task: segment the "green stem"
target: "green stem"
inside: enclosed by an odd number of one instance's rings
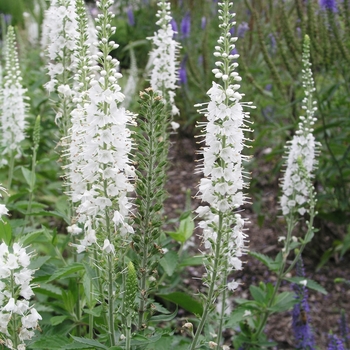
[[[13,335],[12,340],[14,348],[15,349],[17,349],[18,342],[17,329],[17,316],[14,312],[11,317],[11,321],[13,326]],[[11,271],[11,289],[12,295],[11,295],[15,300],[16,301],[15,289],[14,280],[14,274],[12,269]]]
[[[287,232],[286,243],[284,249],[284,253],[282,263],[278,272],[277,279],[271,298],[270,298],[265,311],[263,312],[263,316],[260,322],[256,332],[252,337],[253,341],[258,340],[261,333],[264,329],[266,325],[267,320],[271,313],[271,311],[269,311],[270,307],[274,304],[276,295],[283,279],[286,273],[285,270],[286,261],[289,254],[289,249],[291,238],[291,236],[295,223],[291,218],[289,220],[287,217]]]
[[[12,184],[14,169],[15,157],[12,150],[11,152],[10,150],[9,159],[9,165],[8,180],[7,189],[9,192],[10,193],[11,188]]]
[[[222,226],[223,217],[222,219],[222,212],[219,215],[219,228],[217,237],[216,242],[214,260],[214,265],[210,283],[209,290],[204,309],[201,319],[200,323],[196,331],[189,350],[195,350],[197,346],[198,341],[208,317],[209,313],[213,307],[215,300],[215,289],[217,280],[218,272],[218,268],[220,264],[221,260],[221,256]]]

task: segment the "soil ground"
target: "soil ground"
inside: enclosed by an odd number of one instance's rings
[[[349,253],[341,260],[332,258],[326,265],[317,271],[316,269],[323,251],[332,245],[332,235],[340,233],[327,228],[323,227],[304,252],[303,257],[306,276],[316,281],[329,292],[325,295],[309,290],[310,318],[319,350],[327,349],[328,335],[331,330],[335,334],[340,335],[339,324],[340,310],[344,309],[349,322],[350,314],[350,288],[343,284],[334,284],[334,278],[339,277],[350,279],[349,272]],[[260,194],[261,208],[259,215],[254,212],[251,205],[245,205],[244,215],[249,221],[249,250],[275,257],[281,247],[277,238],[284,233],[284,222],[278,215],[278,180],[273,176],[269,176],[269,164],[260,164],[252,172],[257,190],[251,188],[252,197],[256,191]],[[198,199],[195,198],[197,187],[201,174],[195,174],[195,167],[198,162],[195,139],[177,135],[173,141],[170,153],[171,157],[171,164],[168,174],[168,181],[167,190],[169,194],[165,207],[165,211],[169,218],[176,217],[184,210],[187,189],[191,190],[193,210],[199,205]],[[242,283],[240,287],[232,297],[232,301],[237,297],[249,298],[248,290],[251,284],[257,285],[259,281],[272,282],[277,278],[268,272],[264,265],[250,256],[246,256],[243,270],[233,276]],[[266,332],[269,338],[278,343],[277,349],[295,349],[292,328],[292,319],[290,311],[270,316]],[[201,283],[198,279],[187,276],[183,279],[190,289],[201,288]],[[283,284],[280,289],[290,290],[290,284]],[[188,274],[198,275],[198,271],[192,268]],[[199,236],[200,232],[196,229],[195,234]],[[200,242],[197,237],[196,243]]]

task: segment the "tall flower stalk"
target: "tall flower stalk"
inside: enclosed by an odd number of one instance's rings
[[[140,116],[139,125],[140,131],[134,135],[139,152],[135,156],[135,161],[137,165],[136,198],[137,212],[135,216],[135,234],[133,235],[134,247],[138,257],[136,264],[139,280],[139,288],[140,292],[139,305],[139,312],[138,329],[146,328],[147,324],[146,313],[150,313],[150,304],[148,300],[150,292],[156,284],[157,278],[157,266],[162,250],[158,245],[158,241],[161,231],[162,217],[161,213],[163,205],[164,192],[164,185],[166,177],[166,167],[167,163],[162,160],[164,149],[168,150],[168,138],[163,139],[164,108],[164,103],[162,98],[150,88],[140,93]]]
[[[310,57],[310,38],[306,35],[304,41],[302,60],[303,64],[302,77],[302,83],[305,95],[302,102],[302,108],[305,112],[305,116],[300,116],[299,121],[299,126],[292,140],[287,143],[286,150],[286,169],[281,183],[282,187],[281,206],[283,215],[287,224],[287,235],[282,237],[284,244],[282,251],[282,259],[279,268],[276,282],[273,293],[268,304],[268,309],[273,304],[282,280],[288,273],[292,271],[296,264],[299,260],[306,244],[310,242],[314,234],[313,222],[316,214],[315,207],[316,203],[314,186],[313,185],[313,172],[317,164],[316,157],[318,152],[319,144],[315,139],[313,132],[313,126],[316,120],[314,115],[317,108],[313,96],[315,89],[311,68]],[[294,229],[297,223],[304,214],[308,214],[309,218],[306,222],[307,230],[305,236],[299,240],[293,236]],[[252,339],[256,341],[259,337],[265,327],[270,312],[266,310],[260,320]],[[292,250],[296,249],[296,253],[292,262],[287,267],[287,260]]]
[[[27,102],[28,98],[25,94],[27,90],[23,88],[22,83],[21,71],[20,70],[14,28],[9,26],[6,38],[5,55],[5,74],[3,82],[4,85],[1,91],[0,102],[0,113],[1,117],[0,122],[0,136],[2,152],[2,158],[0,165],[8,164],[9,170],[7,187],[9,191],[12,183],[15,159],[21,157],[22,153],[21,148],[21,142],[26,138],[25,129],[27,124],[25,120],[28,106]]]
[[[160,27],[153,37],[147,39],[152,40],[153,48],[150,57],[153,67],[151,72],[150,83],[153,90],[163,96],[164,100],[164,103],[168,105],[172,115],[177,115],[179,111],[175,104],[175,95],[176,83],[178,80],[178,61],[177,61],[180,45],[174,38],[175,33],[171,24],[172,19],[170,11],[170,2],[163,0],[158,2],[159,9],[156,16],[160,19],[155,23]]]
[[[53,0],[48,10],[46,10],[43,24],[41,44],[46,53],[48,60],[48,73],[50,80],[45,86],[49,93],[56,92],[59,98],[56,108],[56,115],[55,120],[59,127],[61,136],[67,136],[70,125],[70,113],[73,107],[72,102],[73,95],[72,86],[73,83],[72,76],[75,70],[73,56],[77,34],[77,25],[74,0]]]
[[[208,94],[210,102],[197,106],[206,106],[199,111],[206,116],[207,121],[200,124],[204,134],[203,146],[200,152],[203,156],[203,161],[198,170],[205,176],[200,180],[198,197],[209,205],[199,206],[196,211],[201,220],[198,225],[203,231],[203,237],[206,273],[203,277],[204,284],[208,287],[203,314],[193,339],[190,349],[196,349],[201,334],[209,314],[215,307],[215,302],[219,296],[222,303],[216,341],[217,346],[220,347],[227,293],[227,289],[233,291],[237,288],[238,284],[235,280],[228,281],[229,272],[243,269],[241,258],[246,251],[245,244],[248,236],[244,233],[244,220],[237,211],[240,206],[245,203],[246,198],[242,190],[249,185],[244,181],[245,173],[241,164],[249,158],[242,154],[246,139],[243,131],[250,131],[245,122],[250,114],[242,110],[245,105],[250,107],[251,103],[241,103],[242,94],[238,92],[240,77],[235,69],[238,65],[234,60],[239,56],[230,53],[235,49],[236,37],[232,37],[230,30],[235,24],[233,20],[235,14],[231,12],[232,2],[225,0],[218,3],[221,34],[215,47],[214,55],[218,60],[213,71],[220,84],[213,82]]]
[[[69,152],[71,173],[71,180],[79,183],[79,179],[84,180],[77,190],[72,192],[76,204],[77,221],[84,227],[84,238],[76,245],[78,252],[95,250],[95,257],[104,262],[100,265],[102,278],[107,282],[99,284],[106,287],[100,290],[102,300],[106,300],[105,305],[107,309],[109,334],[111,347],[115,345],[115,300],[121,291],[115,283],[117,273],[122,273],[124,268],[123,263],[125,251],[128,246],[133,229],[128,222],[128,217],[131,206],[128,195],[134,188],[131,182],[135,175],[129,156],[132,148],[131,132],[128,125],[134,124],[134,115],[119,106],[124,97],[117,80],[122,77],[118,70],[119,62],[111,56],[110,52],[119,46],[109,39],[114,33],[116,28],[111,25],[114,15],[109,11],[109,7],[113,4],[113,0],[102,0],[97,4],[101,12],[96,19],[99,53],[95,58],[98,64],[94,68],[99,72],[99,77],[81,74],[85,69],[84,63],[78,73],[81,86],[86,87],[86,91],[81,91],[77,98],[77,107],[73,112],[74,119],[71,136],[72,142]],[[80,66],[84,57],[81,50],[80,55]],[[89,62],[86,62],[86,74],[89,70]]]
[[[38,321],[42,319],[40,315],[33,306],[29,304],[29,300],[34,294],[32,290],[33,286],[31,283],[33,277],[34,271],[28,267],[30,263],[30,256],[22,246],[15,242],[11,248],[4,243],[0,243],[0,248],[0,340],[0,344],[6,345],[9,349],[26,350],[25,340],[29,340],[33,337],[38,326]]]

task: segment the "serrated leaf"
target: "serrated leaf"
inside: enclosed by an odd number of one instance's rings
[[[72,274],[79,271],[84,270],[84,265],[80,263],[72,263],[74,264],[57,269],[53,274],[48,280],[48,282],[62,278]]]
[[[186,258],[179,263],[179,267],[194,266],[198,266],[203,265],[203,256],[195,256],[187,258]]]
[[[41,294],[60,300],[62,300],[62,292],[61,288],[55,286],[51,284],[40,284],[40,286],[35,288],[35,293]]]
[[[2,240],[5,244],[9,246],[11,242],[12,238],[12,228],[9,221],[6,218],[2,217],[2,218],[0,221],[0,241]]]
[[[151,317],[151,321],[158,322],[168,322],[174,319],[176,316],[178,312],[178,307],[176,307],[176,309],[173,313],[169,314],[165,314],[157,315]]]
[[[49,256],[39,256],[35,258],[30,262],[29,268],[33,270],[37,270],[38,269],[52,257]]]
[[[160,265],[161,265],[168,276],[172,276],[172,275],[176,269],[176,268],[178,264],[178,256],[177,252],[173,251],[168,251],[162,258],[160,261]]]
[[[283,292],[277,295],[274,305],[269,309],[273,312],[281,312],[289,310],[289,309],[299,301],[295,298],[295,294],[292,292]]]
[[[66,348],[64,347],[70,343],[69,339],[65,336],[49,335],[51,336],[44,336],[40,337],[40,339],[31,344],[30,348],[36,350],[36,349],[40,349],[47,350],[47,349],[54,350],[61,350]]]
[[[312,289],[325,295],[329,294],[328,293],[325,289],[324,287],[323,287],[315,281],[313,280],[302,277],[293,277],[289,278],[283,278],[286,280],[292,283],[298,284],[304,286],[305,286],[310,289]],[[307,281],[306,285],[303,283],[299,283],[303,281]]]
[[[67,316],[63,315],[64,316],[54,316],[50,318],[50,321],[51,325],[55,326],[56,325],[60,324],[65,320],[67,319]]]
[[[35,178],[36,180],[35,173],[32,177],[32,173],[31,171],[27,169],[22,166],[21,169],[21,170],[26,182],[31,190],[33,190],[35,183]]]
[[[259,287],[252,285],[249,288],[249,290],[254,300],[258,303],[262,305],[264,305],[265,301],[266,292],[265,294]]]
[[[24,246],[28,246],[29,245],[39,237],[42,236],[43,232],[43,230],[37,230],[39,231],[34,231],[22,236],[20,239],[21,244]]]
[[[157,295],[160,297],[164,299],[172,302],[178,305],[184,309],[196,315],[202,315],[203,311],[203,309],[202,304],[195,299],[190,296],[190,295],[180,292],[175,292],[167,294],[163,294]]]
[[[108,347],[107,347],[96,340],[92,339],[85,338],[79,337],[71,336],[75,341],[89,346],[89,347],[93,347],[96,349],[104,349],[108,350]]]
[[[187,241],[192,235],[194,231],[194,221],[191,215],[187,215],[182,219],[180,220],[180,224],[178,230],[175,232],[167,232],[167,234],[175,240],[181,243],[183,243]]]
[[[263,254],[255,252],[249,252],[249,256],[250,255],[254,257],[260,261],[265,265],[272,271],[278,271],[280,265],[279,265],[278,261],[275,261],[269,257]]]

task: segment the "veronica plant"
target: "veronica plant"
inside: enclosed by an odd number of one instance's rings
[[[168,150],[168,138],[164,139],[163,135],[163,131],[164,116],[164,103],[162,98],[150,88],[140,93],[140,117],[139,124],[140,132],[134,134],[138,150],[135,156],[135,161],[137,165],[136,198],[137,212],[135,216],[135,233],[133,236],[134,248],[137,254],[137,258],[135,262],[140,283],[139,284],[140,295],[138,328],[141,329],[147,326],[147,318],[150,314],[150,310],[151,304],[148,299],[151,291],[156,286],[157,278],[157,265],[162,253],[162,249],[158,244],[161,231],[163,200],[165,192],[164,187],[166,176],[165,172],[167,163],[163,161],[164,149]]]
[[[3,156],[0,165],[8,164],[9,170],[7,189],[11,189],[14,167],[15,159],[21,157],[22,153],[21,148],[21,142],[26,138],[25,131],[26,125],[27,103],[28,97],[24,96],[27,90],[23,88],[22,83],[21,71],[20,71],[14,28],[9,25],[6,39],[5,56],[5,74],[3,83],[4,85],[1,91],[0,102],[0,106],[1,120],[0,124],[2,156]]]
[[[178,79],[178,65],[177,58],[180,45],[173,38],[176,33],[173,29],[171,24],[172,18],[170,12],[170,2],[163,0],[158,3],[159,9],[157,13],[159,20],[155,23],[160,26],[159,30],[153,37],[149,38],[152,42],[153,46],[153,50],[150,54],[150,58],[153,64],[150,80],[151,86],[154,91],[160,94],[164,97],[164,103],[169,105],[172,115],[178,114],[179,112],[174,102],[176,83]]]
[[[86,185],[80,187],[81,193],[75,193],[77,203],[77,222],[84,226],[84,238],[76,246],[79,253],[91,249],[96,249],[96,258],[100,259],[101,277],[104,282],[100,282],[101,290],[101,299],[108,301],[104,304],[108,310],[108,330],[111,346],[115,345],[115,301],[121,290],[115,284],[116,272],[120,273],[124,269],[123,258],[130,239],[129,235],[134,232],[128,221],[128,216],[131,206],[127,194],[133,190],[131,182],[135,175],[129,156],[132,148],[131,133],[128,126],[134,123],[134,115],[119,106],[124,98],[117,80],[122,76],[118,71],[119,62],[111,56],[110,52],[119,46],[108,39],[114,34],[116,28],[110,25],[114,16],[109,10],[113,0],[102,0],[97,4],[101,12],[96,19],[97,28],[99,54],[96,58],[98,64],[95,68],[99,73],[99,77],[82,77],[80,83],[88,89],[78,97],[79,107],[74,113],[77,122],[74,126],[74,145],[70,152],[71,162],[75,161],[73,154],[79,154],[76,164],[72,165],[72,169],[80,174]],[[84,64],[78,73],[84,75]],[[115,266],[116,260],[121,265]],[[80,59],[84,58],[83,54]]]
[[[35,271],[29,268],[31,254],[26,253],[26,249],[17,243],[14,243],[12,247],[8,247],[5,243],[0,243],[0,288],[0,344],[6,345],[9,349],[20,350],[26,349],[25,341],[29,340],[33,337],[38,326],[38,321],[42,319],[40,315],[33,306],[29,302],[30,298],[34,295],[31,282]]]
[[[56,92],[59,97],[59,102],[56,107],[56,114],[55,121],[59,126],[61,135],[66,136],[70,125],[70,113],[72,109],[72,74],[75,70],[73,56],[73,52],[77,35],[77,26],[74,0],[53,0],[48,10],[46,10],[43,24],[41,44],[46,53],[48,60],[48,73],[50,77],[49,81],[45,86],[48,92]]]
[[[233,3],[227,0],[219,2],[219,16],[221,33],[214,54],[218,61],[214,64],[218,67],[212,71],[221,84],[213,82],[211,88],[207,93],[211,101],[197,106],[206,106],[199,111],[206,116],[207,121],[200,124],[204,134],[202,151],[203,161],[198,170],[204,174],[204,178],[200,181],[198,197],[209,205],[200,206],[196,211],[201,220],[198,226],[204,230],[202,238],[206,272],[203,278],[203,282],[208,288],[208,293],[204,298],[205,302],[204,311],[192,342],[191,349],[196,349],[203,329],[209,314],[214,310],[216,301],[219,296],[222,304],[217,331],[216,347],[220,346],[225,313],[227,290],[235,291],[239,282],[228,278],[229,272],[243,269],[241,258],[246,251],[245,244],[248,236],[244,233],[244,220],[236,210],[247,200],[242,190],[249,185],[243,180],[245,176],[242,163],[249,158],[242,154],[246,139],[243,131],[251,131],[246,125],[246,120],[250,114],[243,111],[243,107],[252,105],[250,103],[241,103],[242,94],[238,92],[240,77],[235,68],[239,65],[234,61],[239,55],[232,55],[231,51],[235,48],[236,37],[231,36],[230,28],[234,25],[233,19],[235,14],[230,12]]]
[[[304,286],[309,286],[309,280],[302,277],[287,278],[287,274],[291,272],[299,260],[306,245],[312,238],[314,234],[313,221],[316,215],[315,206],[316,202],[313,184],[313,172],[316,166],[316,157],[319,145],[313,135],[313,126],[316,120],[314,116],[316,109],[316,103],[313,99],[313,94],[315,90],[310,61],[310,42],[309,37],[305,36],[302,60],[303,64],[302,82],[305,93],[302,107],[305,112],[305,116],[300,116],[299,127],[291,141],[286,145],[286,169],[282,181],[282,191],[281,202],[282,212],[287,224],[287,235],[279,238],[285,245],[274,261],[261,254],[251,253],[268,266],[272,271],[277,272],[277,280],[274,286],[262,283],[259,287],[251,286],[250,291],[259,310],[254,321],[249,328],[249,332],[242,332],[241,344],[246,344],[247,349],[254,349],[256,345],[266,341],[263,332],[270,314],[289,309],[295,302],[294,296],[288,292],[278,293],[281,282],[286,279]],[[303,238],[298,238],[293,235],[297,222],[305,215],[310,216],[306,221],[307,231]],[[294,249],[296,254],[293,260],[287,264],[290,254]],[[321,292],[326,293],[323,289],[319,288]],[[241,330],[245,325],[241,324]]]

